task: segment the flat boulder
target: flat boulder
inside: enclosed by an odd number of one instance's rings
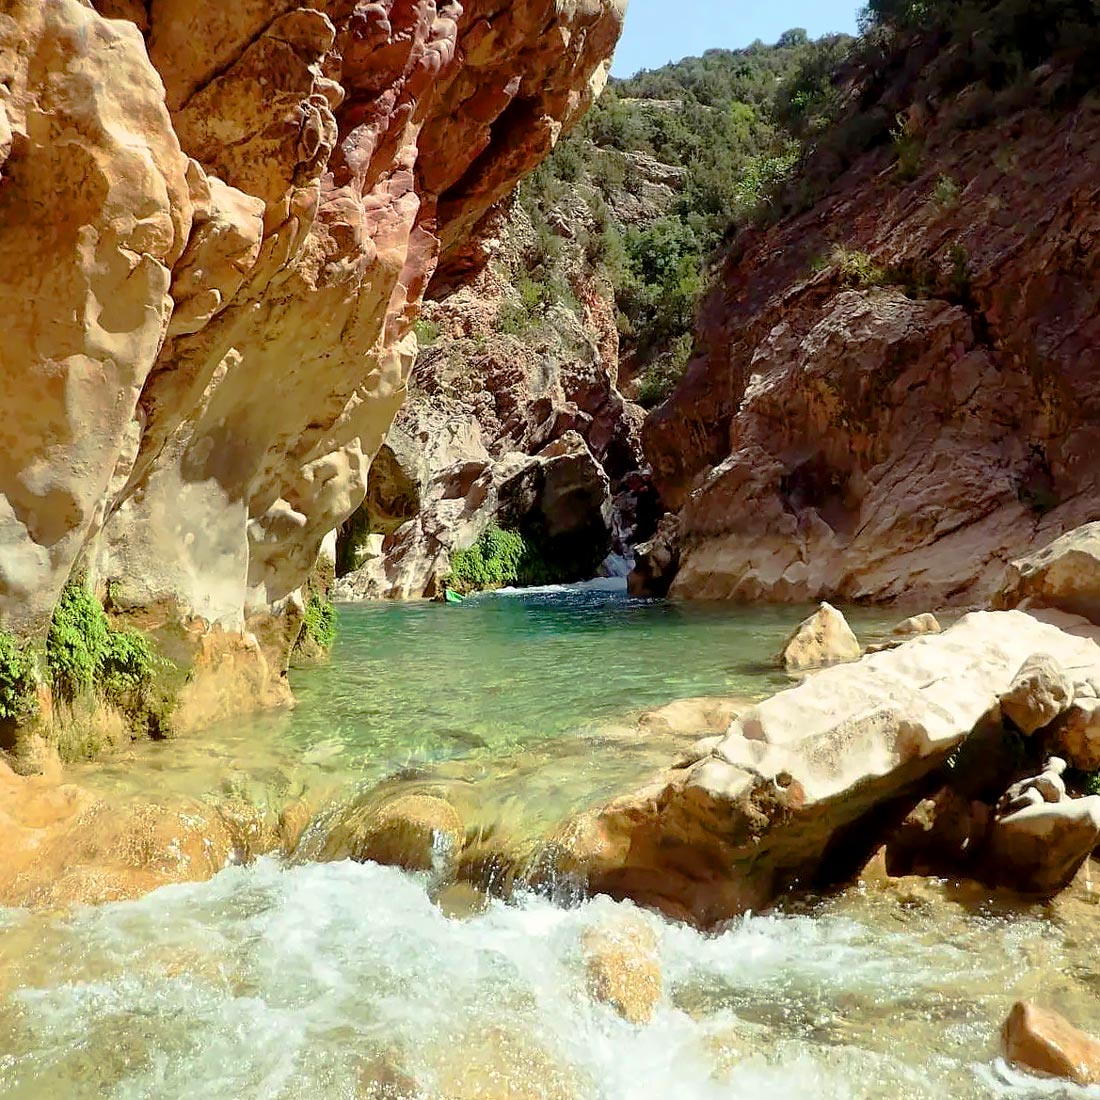
[[[822,602],[817,610],[800,624],[784,645],[780,658],[783,665],[789,672],[798,672],[840,663],[858,660],[862,652],[858,640],[841,612],[827,602]]]
[[[1082,1086],[1100,1085],[1100,1040],[1076,1028],[1058,1013],[1041,1008],[1030,1001],[1020,1001],[1014,1005],[1001,1031],[1005,1057],[1010,1063],[1026,1071],[1068,1080]]]
[[[560,870],[586,878],[589,887],[707,928],[749,909],[761,908],[794,883],[821,880],[838,861],[852,871],[880,838],[859,823],[880,804],[916,793],[928,775],[976,731],[984,736],[1001,731],[999,698],[1008,691],[1022,665],[1035,653],[1045,653],[1083,678],[1100,670],[1100,646],[1018,611],[970,613],[942,634],[918,636],[899,648],[824,670],[755,705],[733,720],[725,735],[707,740],[638,790],[571,821],[557,836]],[[1058,813],[1087,820],[1057,825],[1046,835],[1064,838],[1067,852],[1089,836],[1093,802],[1083,799]],[[1029,871],[1033,883],[1060,878],[1073,859],[1061,855],[1044,870]],[[1026,867],[1023,841],[1016,867]],[[1008,828],[1027,835],[1023,823]]]
[[[1070,707],[1073,701],[1074,688],[1071,679],[1055,658],[1047,654],[1034,654],[1028,658],[1017,672],[1008,690],[1000,696],[1002,712],[1026,736],[1051,724]]]
[[[1084,617],[1095,623],[1100,623],[1100,522],[1093,522],[1070,531],[1040,551],[1011,562],[991,603],[995,609],[1009,609],[1025,606],[1051,607]]]

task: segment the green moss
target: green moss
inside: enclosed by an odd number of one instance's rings
[[[102,606],[81,583],[71,583],[63,590],[51,624],[46,647],[47,664],[54,691],[60,699],[71,705],[101,699],[124,715],[132,731],[159,739],[171,733],[171,716],[176,704],[176,692],[172,685],[176,666],[157,655],[148,639],[136,629],[112,629]],[[94,755],[97,750],[91,742],[78,755]],[[88,710],[84,706],[74,709],[73,723],[79,724],[75,710]],[[76,749],[61,754],[73,760]],[[79,737],[82,744],[88,739]]]
[[[324,650],[330,650],[336,637],[336,610],[333,604],[324,596],[314,591],[310,597],[305,609],[303,621],[305,633],[311,641]]]
[[[17,721],[31,715],[35,709],[35,691],[36,683],[33,657],[9,634],[0,630],[0,721]]]

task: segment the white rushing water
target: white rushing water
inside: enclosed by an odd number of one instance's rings
[[[349,863],[284,867],[263,859],[251,868],[228,868],[209,883],[164,888],[140,900],[52,915],[0,910],[0,1096],[10,1100],[354,1100],[364,1097],[499,1098],[557,1100],[826,1100],[1069,1096],[1087,1093],[1012,1075],[996,1060],[996,1026],[1035,973],[1056,974],[1065,963],[1063,935],[1049,922],[1026,918],[1001,921],[964,914],[947,921],[836,901],[813,915],[749,917],[711,938],[644,914],[657,933],[665,990],[653,1022],[635,1028],[586,994],[580,943],[584,931],[625,909],[602,897],[568,910],[531,896],[512,906],[497,902],[467,920],[450,919],[432,903],[421,880],[392,869]],[[393,1084],[415,1079],[419,1094]],[[386,1086],[384,1065],[401,1072]]]

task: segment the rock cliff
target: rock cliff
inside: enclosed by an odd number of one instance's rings
[[[414,324],[426,286],[438,264],[460,271],[486,214],[581,115],[606,79],[626,0],[528,0],[508,5],[402,0],[220,4],[209,0],[7,0],[0,16],[0,315],[6,335],[0,361],[6,416],[0,435],[0,625],[24,637],[42,637],[62,587],[75,571],[86,573],[110,594],[112,608],[154,631],[176,631],[194,655],[212,634],[243,638],[262,674],[257,693],[274,692],[298,626],[301,590],[324,540],[363,500],[371,463],[402,400],[417,347]]]
[[[701,315],[694,357],[675,393],[644,425],[644,443],[661,495],[680,520],[681,564],[673,594],[703,598],[969,601],[989,595],[1007,561],[1096,516],[1100,483],[1091,455],[1100,441],[1099,116],[1095,101],[1075,97],[1068,68],[1046,63],[997,93],[981,82],[944,94],[948,77],[965,62],[965,50],[923,39],[874,73],[869,85],[846,91],[856,102],[847,133],[882,134],[841,157],[823,140],[796,182],[828,178],[823,197],[806,194],[801,212],[770,226],[745,229],[732,242]]]

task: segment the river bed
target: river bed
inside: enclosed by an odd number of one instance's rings
[[[432,876],[353,862],[285,864],[267,856],[248,866],[229,866],[210,882],[168,886],[138,900],[52,912],[0,911],[0,1096],[6,1100],[399,1100],[690,1100],[817,1097],[841,1100],[1085,1096],[1086,1091],[1022,1077],[998,1060],[997,1031],[1014,999],[1031,995],[1062,1009],[1083,1027],[1100,1029],[1099,945],[1090,904],[1014,910],[944,901],[933,892],[900,894],[863,889],[742,919],[709,937],[643,913],[655,936],[665,991],[651,1024],[635,1027],[586,993],[581,943],[586,932],[634,908],[605,898],[562,900],[519,890],[508,901],[490,898],[458,918],[437,902]],[[627,600],[619,591],[505,593],[460,605],[367,605],[342,609],[342,634],[329,667],[295,675],[296,711],[223,724],[202,737],[137,748],[124,759],[84,769],[79,778],[116,798],[162,788],[197,797],[239,788],[257,798],[365,789],[387,776],[455,788],[488,819],[546,823],[644,779],[670,746],[624,737],[634,715],[681,697],[760,695],[785,683],[767,664],[802,609],[703,607]],[[883,615],[856,611],[849,617],[864,640],[886,628]]]

